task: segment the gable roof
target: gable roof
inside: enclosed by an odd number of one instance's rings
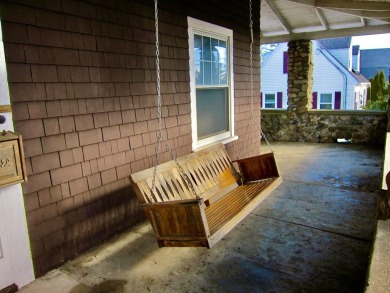
[[[351,76],[359,83],[370,83],[368,79],[359,72],[354,71],[350,71],[335,57],[329,52],[327,48],[324,47],[324,40],[312,40],[312,42],[315,42],[320,48],[326,52],[326,56],[332,60],[332,62],[335,67],[341,67],[338,69],[343,71]],[[335,48],[339,47],[342,48],[348,48],[350,47],[341,47],[351,43],[351,36],[347,38],[339,38],[334,42],[330,41],[332,39],[326,40],[325,44],[328,44],[330,47]],[[262,68],[272,59],[276,52],[287,46],[287,43],[279,43],[277,47],[272,51],[262,63],[261,66]]]
[[[318,41],[321,45],[324,48],[328,50],[335,49],[340,49],[349,48],[351,43],[351,37],[346,37],[342,38],[337,38],[318,40]]]
[[[390,48],[386,48],[384,49],[375,49],[361,50],[360,53],[361,57],[360,62],[360,66],[361,68],[374,67],[390,67]]]
[[[351,71],[353,72],[350,72],[355,78],[359,83],[370,83],[370,82],[364,75],[357,71],[353,70]]]

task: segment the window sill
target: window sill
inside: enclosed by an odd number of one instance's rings
[[[231,136],[233,137],[228,137],[223,139],[217,140],[211,143],[199,146],[193,149],[193,152],[195,152],[206,148],[214,144],[221,143],[225,144],[224,145],[234,141],[238,140],[239,137],[237,136]]]

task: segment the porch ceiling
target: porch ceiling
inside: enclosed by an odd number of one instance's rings
[[[261,29],[262,33],[261,40],[261,44],[283,42],[298,39],[316,39],[375,34],[390,33],[390,0],[262,0],[261,9]]]

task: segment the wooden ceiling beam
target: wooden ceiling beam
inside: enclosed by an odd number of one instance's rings
[[[364,1],[338,0],[316,0],[315,2],[315,6],[318,7],[324,8],[347,9],[355,10],[376,11],[390,11],[390,3],[388,2],[382,2]]]
[[[347,9],[327,9],[329,10],[338,12],[363,18],[381,21],[388,23],[390,23],[389,21],[390,17],[390,10],[389,12],[385,11],[386,12],[368,11],[351,10]]]
[[[315,11],[323,27],[327,30],[329,29],[329,26],[327,21],[321,9],[317,8],[315,8]]]
[[[264,1],[267,5],[278,20],[286,31],[286,32],[291,33],[292,31],[290,26],[284,18],[280,13],[278,9],[276,7],[273,1],[271,0],[264,0]]]
[[[276,43],[287,42],[292,40],[296,40],[303,39],[310,40],[330,38],[357,36],[365,35],[382,34],[388,33],[390,30],[390,24],[385,24],[383,25],[369,26],[340,29],[336,29],[311,32],[303,33],[296,33],[288,34],[273,36],[263,36],[261,39],[261,44]]]
[[[368,11],[360,10],[340,9],[328,9],[330,10],[344,13],[357,16],[371,19],[375,19],[377,20],[390,18],[390,11]]]
[[[390,2],[384,2],[362,1],[340,0],[286,0],[288,1],[296,3],[313,7],[333,9],[347,9],[354,10],[375,11],[390,11]]]
[[[361,17],[360,19],[362,24],[362,26],[367,26],[367,20],[365,18]]]

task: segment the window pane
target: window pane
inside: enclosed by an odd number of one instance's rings
[[[211,84],[215,85],[219,85],[219,77],[218,62],[219,58],[218,45],[219,41],[216,39],[211,39],[212,57],[211,71],[212,81],[211,79]]]
[[[194,64],[196,84],[201,85],[203,84],[203,69],[201,65],[202,47],[202,37],[199,35],[194,35]]]
[[[320,109],[332,109],[332,105],[330,104],[321,104],[320,107]]]
[[[275,94],[265,94],[265,103],[269,103],[271,102],[275,103]]]
[[[219,44],[218,45],[219,41],[216,39],[211,39],[212,58],[212,61],[217,62],[218,62],[219,58],[219,57],[218,53],[219,54],[218,50]]]
[[[216,89],[200,89],[196,90],[197,117],[198,135],[198,139],[202,139],[225,132],[229,130],[229,119],[228,92],[228,88],[220,88]]]
[[[202,61],[203,67],[203,72],[204,84],[206,85],[210,85],[211,83],[211,62],[206,61]]]
[[[227,42],[225,41],[219,40],[217,49],[218,53],[219,73],[219,83],[225,85],[226,85],[228,84],[227,79],[228,81],[228,76],[227,72],[228,68],[227,59],[227,46],[226,48]]]
[[[204,37],[203,35],[203,60],[211,61],[211,43],[210,45],[211,39],[208,37]]]
[[[332,94],[321,94],[321,103],[332,103]]]
[[[219,85],[220,83],[219,73],[219,69],[218,62],[213,62],[211,63],[212,69],[212,84],[215,85]]]
[[[265,103],[265,108],[276,108],[275,105],[275,103]]]

